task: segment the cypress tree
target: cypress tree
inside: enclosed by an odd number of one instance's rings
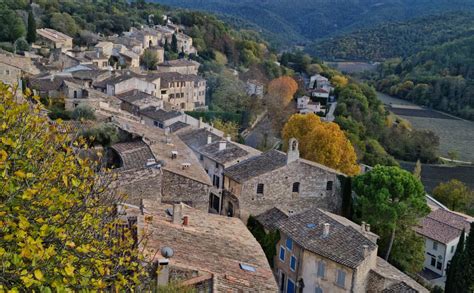
[[[34,43],[36,40],[36,23],[32,10],[30,9],[28,13],[27,33],[27,34],[26,38],[29,44]]]
[[[463,283],[459,283],[462,287],[460,292],[473,292],[472,289],[474,289],[474,223],[471,223],[470,228],[471,233],[467,236],[464,252],[464,256],[462,260],[461,259],[461,264],[460,268],[462,268],[461,272],[462,274],[461,278]]]
[[[178,53],[178,43],[176,34],[173,34],[172,36],[171,49],[173,52]]]
[[[455,253],[447,269],[447,274],[445,286],[445,293],[458,293],[462,283],[462,271],[463,273],[462,261],[464,257],[464,244],[465,232],[463,228],[460,239],[457,245]]]

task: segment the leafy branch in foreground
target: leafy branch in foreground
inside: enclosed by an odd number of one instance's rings
[[[108,187],[111,177],[106,170],[102,170],[91,160],[78,158],[75,151],[88,148],[83,139],[72,141],[64,130],[64,125],[59,122],[54,124],[41,114],[42,107],[36,97],[31,101],[18,103],[14,93],[15,89],[0,83],[0,253],[0,290],[25,291],[66,291],[114,289],[119,290],[132,290],[144,274],[144,267],[138,263],[141,258],[136,242],[131,235],[131,229],[118,220],[115,214],[114,204],[120,201],[119,196]]]

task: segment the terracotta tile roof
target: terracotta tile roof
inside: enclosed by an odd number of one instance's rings
[[[270,209],[263,213],[255,217],[258,222],[262,224],[264,228],[270,231],[273,231],[277,229],[276,225],[275,224],[279,221],[288,218],[288,215],[275,206],[274,208]]]
[[[173,248],[174,254],[170,259],[170,266],[213,274],[213,292],[277,292],[278,288],[274,276],[263,251],[259,244],[240,219],[220,216],[203,212],[182,204],[182,215],[189,217],[189,225],[172,224],[171,216],[167,214],[166,209],[172,209],[172,205],[159,204],[155,201],[144,200],[144,216],[139,215],[139,229],[151,235],[147,239],[147,244],[144,253],[151,256],[155,259],[161,258],[161,254],[155,255],[154,251],[159,251],[162,247],[167,246]],[[243,270],[240,264],[245,264],[254,268],[255,272]],[[153,216],[152,221],[144,222],[144,217]]]
[[[65,41],[72,40],[73,38],[67,35],[53,29],[47,28],[41,28],[43,29],[38,29],[36,30],[37,34],[52,41],[56,42],[61,41]]]
[[[156,121],[162,122],[184,115],[180,112],[176,111],[166,111],[162,109],[158,109],[154,107],[148,107],[148,108],[141,110],[140,111],[140,115],[150,118]]]
[[[122,165],[123,170],[138,169],[145,168],[149,160],[155,160],[154,156],[147,144],[142,141],[132,142],[120,143],[113,145],[110,148],[116,151],[120,157],[122,161],[123,167]]]
[[[190,66],[198,66],[200,65],[198,62],[190,60],[184,59],[179,59],[175,60],[172,60],[166,61],[158,65],[161,66],[171,67]]]
[[[182,129],[191,126],[183,122],[179,121],[176,122],[168,126],[170,130],[171,133],[178,131]]]
[[[30,58],[17,55],[7,52],[0,52],[0,62],[19,69],[29,74],[34,75],[38,74],[41,72],[40,71],[35,64]]]
[[[271,150],[258,156],[252,157],[235,165],[225,170],[224,174],[236,181],[241,183],[253,178],[280,168],[286,166],[287,162],[287,156],[285,153],[275,150]],[[345,174],[318,163],[300,158],[296,162],[302,163],[336,174],[345,176]]]
[[[128,91],[120,94],[116,95],[117,98],[121,100],[130,103],[134,104],[133,103],[140,100],[157,98],[154,96],[149,94],[135,89],[135,90]]]
[[[317,209],[312,209],[289,217],[279,221],[275,224],[279,231],[289,236],[303,248],[317,254],[325,257],[345,266],[356,269],[365,258],[364,253],[364,245],[367,245],[370,251],[376,250],[378,246],[365,236],[359,231],[353,228],[352,225],[347,225],[328,215],[330,213]],[[329,234],[326,236],[323,235],[324,223],[330,223]]]
[[[387,262],[381,258],[377,257],[376,267],[371,270],[370,273],[374,274],[378,277],[382,277],[386,281],[383,283],[392,283],[386,288],[381,292],[410,292],[428,293],[429,291],[424,287],[408,276]],[[403,291],[396,291],[401,290]]]
[[[221,140],[204,146],[199,149],[199,152],[205,156],[221,164],[224,164],[238,159],[244,157],[248,155],[247,151],[239,147],[235,144],[231,142],[221,139]],[[219,150],[220,144],[225,144],[225,148],[223,150]]]
[[[467,218],[453,212],[442,209],[439,209],[432,212],[427,216],[421,220],[420,226],[416,227],[415,230],[418,233],[424,236],[437,241],[441,243],[447,244],[461,235],[462,229],[465,229],[468,234],[470,227],[470,223]]]
[[[202,129],[194,129],[190,131],[188,131],[184,133],[180,133],[179,136],[183,142],[184,142],[191,148],[196,151],[201,147],[207,144],[207,140],[209,135],[211,136],[212,141],[217,141],[221,139],[220,137],[209,131],[205,129],[201,128]]]
[[[239,182],[244,182],[248,180],[266,173],[280,168],[286,166],[287,160],[286,155],[283,153],[275,150],[271,150],[267,152],[255,157],[250,158],[235,165],[226,169],[224,173],[227,176]]]
[[[202,167],[192,150],[174,134],[166,134],[164,129],[149,126],[118,116],[114,116],[112,120],[117,126],[126,131],[143,137],[143,140],[147,143],[158,162],[163,162],[162,169],[175,173],[210,186],[212,185],[208,175]],[[173,159],[171,158],[172,152],[178,152],[177,158]],[[186,163],[187,167],[183,166]]]

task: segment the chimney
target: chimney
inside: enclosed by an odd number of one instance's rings
[[[366,232],[370,232],[370,224],[366,224],[365,228],[366,226]]]
[[[181,224],[182,222],[182,207],[181,203],[177,204],[174,204],[173,207],[173,224]]]
[[[226,135],[228,136],[226,137],[227,141],[231,142],[231,136],[230,135]]]
[[[330,224],[328,223],[324,223],[323,232],[323,237],[327,237],[329,234],[330,228]]]
[[[201,128],[203,123],[203,118],[201,117],[199,117],[198,128]]]
[[[98,49],[96,52],[96,57],[99,58],[100,58],[100,53]]]
[[[207,140],[207,144],[211,144],[212,142],[212,136],[210,135],[208,135]]]
[[[295,138],[291,138],[289,141],[288,149],[287,154],[287,164],[289,164],[293,162],[298,160],[299,158],[298,140]]]
[[[222,151],[226,149],[226,141],[224,140],[220,141],[219,142],[219,151]]]
[[[364,258],[368,257],[370,253],[369,248],[369,246],[367,245],[363,245],[363,252]]]
[[[363,221],[361,223],[361,229],[364,233],[366,230],[366,223],[367,222]]]

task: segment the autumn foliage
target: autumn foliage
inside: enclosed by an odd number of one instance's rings
[[[281,102],[282,102],[284,106],[288,105],[293,98],[294,94],[298,91],[298,85],[296,81],[292,78],[288,76],[282,76],[271,81],[268,86],[268,95],[271,97],[276,97],[281,98]]]
[[[297,138],[299,142],[299,150],[302,157],[309,160],[322,164],[349,175],[355,175],[359,173],[359,168],[357,164],[357,159],[355,151],[349,140],[347,138],[344,133],[336,123],[328,122],[322,122],[318,116],[314,114],[293,114],[284,127],[282,132],[282,136],[286,146],[290,138]]]
[[[51,124],[44,115],[36,97],[32,102],[17,103],[11,88],[0,83],[0,287],[0,292],[97,292],[105,289],[121,291],[131,291],[144,274],[130,229],[122,225],[115,215],[113,205],[119,199],[107,186],[106,173],[99,172],[97,166],[87,159],[80,159],[76,154],[77,149],[85,150],[86,146],[81,140],[71,141],[69,136],[63,132],[65,126],[60,122]]]

